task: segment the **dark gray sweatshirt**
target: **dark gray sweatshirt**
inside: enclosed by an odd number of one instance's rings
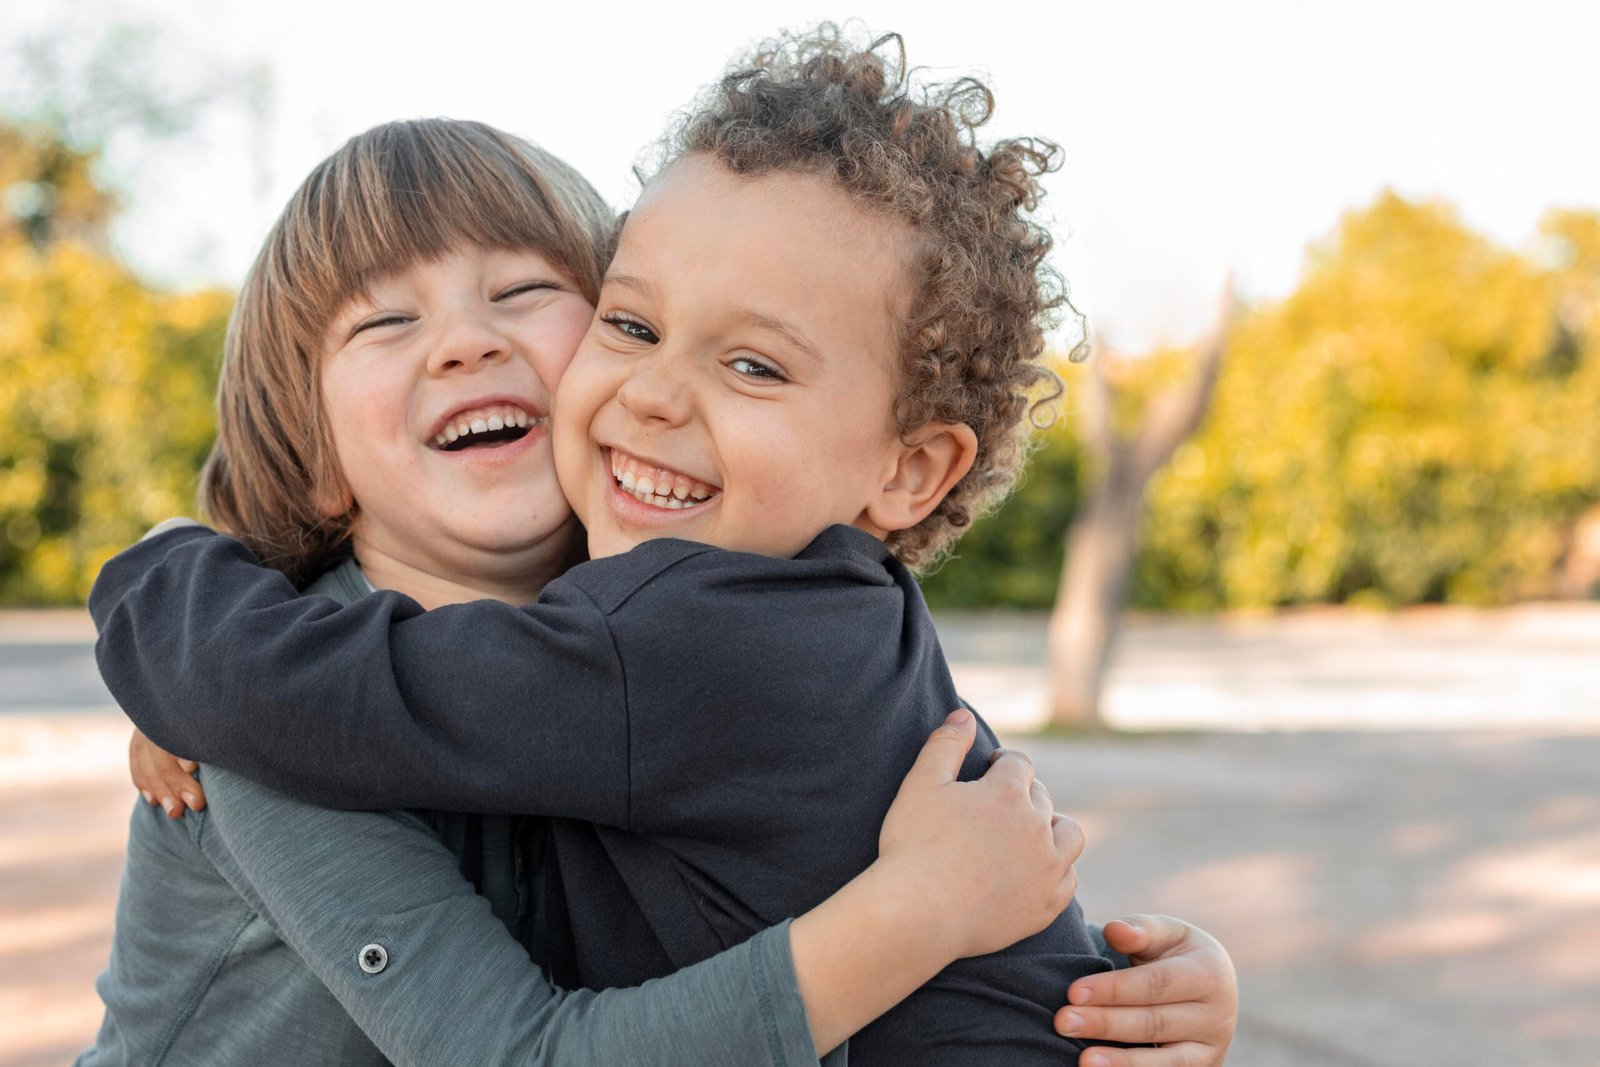
[[[404,595],[381,592],[348,606],[298,592],[236,542],[204,531],[178,530],[137,545],[106,565],[91,596],[102,674],[131,719],[160,746],[224,766],[315,803],[354,808],[418,807],[547,815],[576,822],[558,823],[551,959],[557,980],[597,988],[632,984],[698,961],[819,903],[874,860],[882,818],[926,736],[959,701],[918,586],[870,534],[835,525],[793,559],[776,559],[667,538],[572,569],[524,609],[487,601],[426,611]],[[1053,1033],[1050,1020],[1073,979],[1111,966],[1093,947],[1076,903],[1045,931],[995,955],[959,961],[849,1043],[852,1065],[1058,1064],[1076,1062],[1077,1045]],[[997,741],[984,725],[961,776],[979,777]]]

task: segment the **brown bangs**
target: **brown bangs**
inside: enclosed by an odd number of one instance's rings
[[[303,344],[316,344],[335,313],[379,276],[404,270],[468,244],[501,249],[537,249],[564,270],[592,303],[597,298],[612,215],[578,173],[545,151],[479,123],[422,120],[385,125],[359,136],[312,174],[288,214],[282,238],[285,280],[293,279],[293,293],[286,293],[311,336],[302,333]]]
[[[303,583],[327,567],[345,548],[355,513],[322,417],[318,368],[327,329],[340,310],[381,275],[402,271],[464,246],[537,251],[565,272],[590,302],[596,301],[614,227],[613,212],[574,169],[538,147],[480,123],[434,119],[387,123],[355,137],[315,169],[291,199],[266,241],[241,290],[228,334],[218,392],[218,441],[202,475],[201,510],[213,523],[246,541],[263,559]]]

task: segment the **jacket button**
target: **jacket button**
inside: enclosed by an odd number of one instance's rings
[[[386,968],[388,961],[388,954],[383,945],[372,943],[362,948],[357,955],[357,960],[360,967],[366,974],[378,974]]]

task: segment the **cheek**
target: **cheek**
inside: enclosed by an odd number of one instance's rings
[[[554,399],[555,431],[557,439],[575,436],[586,439],[596,415],[608,400],[614,398],[625,376],[625,372],[618,361],[593,344],[579,343],[574,355],[564,363],[560,389],[556,391]]]
[[[591,325],[593,309],[585,303],[580,306],[564,310],[559,321],[551,323],[538,344],[533,346],[535,371],[548,389],[554,394],[565,380],[566,373],[573,362]]]
[[[592,445],[590,437],[592,424],[598,411],[612,391],[602,372],[604,363],[586,355],[580,350],[563,377],[560,390],[556,392],[552,418],[552,444],[556,474],[564,492],[582,518]]]
[[[405,448],[411,433],[408,406],[409,392],[396,375],[374,367],[341,367],[324,375],[322,385],[322,405],[339,464],[353,488],[383,476],[385,467],[397,461],[396,447]]]

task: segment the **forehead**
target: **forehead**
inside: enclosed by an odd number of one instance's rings
[[[753,177],[737,176],[706,156],[692,155],[673,163],[648,185],[624,227],[613,267],[624,274],[648,276],[658,288],[674,289],[700,313],[755,313],[795,323],[825,348],[893,347],[909,296],[907,269],[913,237],[909,226],[866,209],[825,178],[812,173],[773,172]]]

